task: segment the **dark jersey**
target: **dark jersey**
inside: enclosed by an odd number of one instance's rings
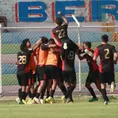
[[[17,73],[25,73],[25,70],[30,58],[30,56],[32,52],[33,51],[28,51],[24,52],[18,52],[17,57]]]
[[[86,54],[83,56],[86,60],[89,68],[89,72],[96,72],[94,71],[98,70],[98,66],[94,60],[93,61],[93,57],[94,51],[92,49],[88,49],[88,50],[91,55],[90,57],[89,54]]]
[[[63,49],[61,50],[61,54],[60,54],[62,58],[62,69],[63,71],[68,70],[73,70],[74,68],[75,55],[76,51],[77,53],[78,47],[75,43],[70,40],[67,41],[67,46],[68,48],[67,49]]]
[[[99,46],[98,46],[95,51],[94,56],[97,56],[95,57],[100,56],[100,61],[99,70],[101,73],[104,72],[111,72],[112,71],[113,73],[114,69],[114,54],[116,51],[115,47],[109,44],[103,44]]]
[[[67,31],[68,25],[66,24],[61,25],[63,26],[58,26],[52,30],[52,37],[57,39],[62,43],[69,38],[68,37]]]

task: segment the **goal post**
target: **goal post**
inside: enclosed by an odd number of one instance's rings
[[[76,23],[78,27],[78,44],[80,45],[81,40],[80,42],[81,39],[80,36],[81,36],[80,33],[80,24],[76,17],[74,16],[76,15],[72,15],[72,17]],[[80,93],[82,89],[81,84],[82,84],[81,81],[81,61],[79,59],[79,64],[78,67],[79,65],[78,70],[79,75],[78,73],[79,77],[78,76],[79,79],[79,84],[78,82],[79,86],[79,91]]]
[[[0,95],[1,97],[3,92],[2,89],[2,50],[1,52],[2,48],[2,44],[1,46],[2,40],[2,24],[0,24]]]

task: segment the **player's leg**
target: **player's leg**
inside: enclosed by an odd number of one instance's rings
[[[17,78],[20,88],[19,86],[18,93],[18,98],[16,98],[17,103],[20,104],[21,104],[21,99],[22,101],[21,97],[22,98],[21,94],[22,88],[21,87],[22,85],[21,80],[19,74],[17,74]]]
[[[34,98],[34,101],[39,104],[40,104],[39,98],[41,94],[44,89],[46,82],[45,68],[46,67],[38,67],[38,72],[40,80],[40,84],[37,90],[36,95]]]
[[[91,83],[95,82],[96,76],[96,72],[89,72],[86,80],[85,86],[88,90],[92,96],[93,97],[89,99],[88,102],[91,102],[98,101],[98,99],[92,87],[91,88]]]
[[[72,94],[74,90],[76,87],[76,75],[75,70],[72,70],[70,73],[70,79],[71,87],[68,99],[66,102],[66,103],[73,102],[73,99]]]
[[[96,78],[95,84],[98,90],[101,92],[101,87],[100,83],[99,78]]]
[[[62,69],[58,68],[58,86],[62,92],[64,96],[65,95],[66,95],[67,90],[66,89],[65,84],[64,86],[64,81],[62,73]]]
[[[107,105],[109,101],[108,97],[107,96],[106,87],[106,83],[110,82],[109,81],[108,79],[109,79],[108,75],[109,77],[109,74],[105,72],[103,73],[98,74],[101,76],[99,76],[101,85],[101,90],[102,96],[104,100],[104,104],[106,104]]]
[[[52,84],[50,92],[50,97],[47,99],[50,99],[50,103],[54,103],[55,102],[54,99],[54,95],[57,85],[58,71],[57,67],[55,66],[50,66],[52,65],[48,66],[48,68],[50,71],[49,70],[50,79],[52,79]]]
[[[115,84],[115,76],[114,72],[111,72],[109,76],[110,82],[109,82],[111,86],[110,91],[110,93],[113,93],[115,90],[116,85]]]
[[[28,85],[28,79],[26,74],[25,73],[21,73],[23,74],[20,74],[21,84],[21,99],[23,104],[26,104],[25,97],[26,99],[26,88]]]

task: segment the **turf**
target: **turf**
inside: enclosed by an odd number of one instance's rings
[[[67,104],[57,103],[53,104],[35,105],[18,105],[15,103],[11,101],[4,102],[0,102],[0,118],[118,118],[118,101],[116,100],[112,101],[109,105],[103,105],[103,103],[101,101],[92,103],[88,103],[87,101],[80,101],[78,100],[74,103]]]

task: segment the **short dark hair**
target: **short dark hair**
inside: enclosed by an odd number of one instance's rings
[[[108,41],[108,37],[109,39],[108,35],[104,34],[104,36],[103,34],[101,38],[102,40],[102,41],[107,43]]]
[[[63,22],[63,19],[59,17],[57,17],[55,21],[57,25],[61,26]]]
[[[86,42],[82,43],[85,44],[89,47],[87,48],[91,48],[91,42]]]
[[[55,44],[55,42],[53,38],[50,38],[48,42],[51,44]]]
[[[47,38],[43,36],[44,37],[41,37],[42,44],[43,43],[47,43],[48,42],[48,38]]]
[[[25,48],[26,48],[26,43],[29,41],[31,41],[27,38],[23,40],[22,43],[22,47]]]

